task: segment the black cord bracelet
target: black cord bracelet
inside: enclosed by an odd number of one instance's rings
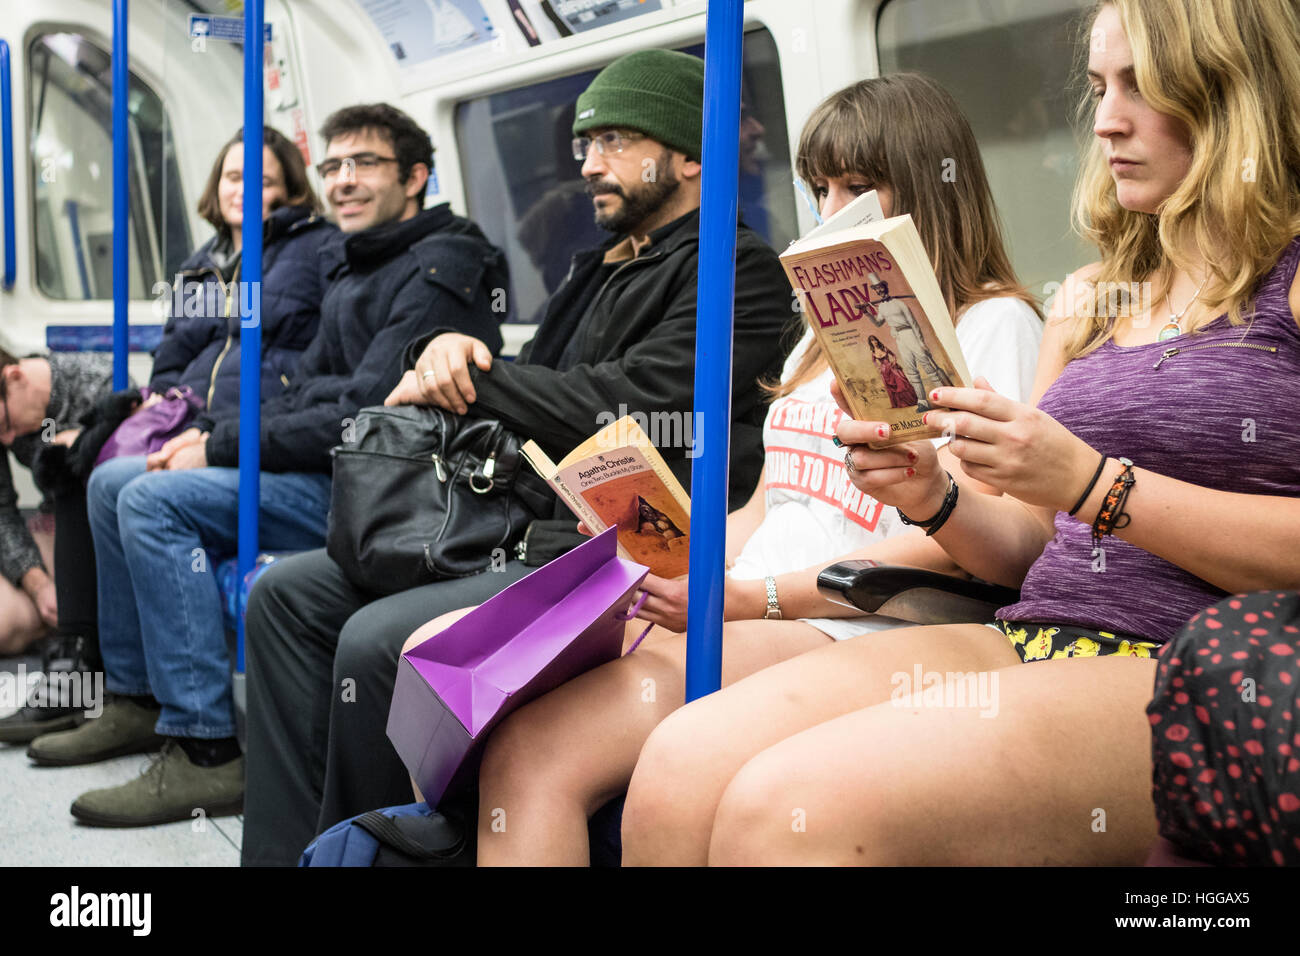
[[[1083,505],[1088,497],[1092,492],[1104,468],[1107,457],[1103,452],[1099,463],[1092,477],[1085,490],[1073,507],[1069,511],[1067,515],[1073,517]]]
[[[904,524],[923,528],[928,536],[934,535],[946,522],[955,508],[959,493],[959,486],[948,472],[949,486],[942,504],[937,513],[929,519],[924,521],[917,521],[909,518],[900,509],[896,509],[899,516]]]

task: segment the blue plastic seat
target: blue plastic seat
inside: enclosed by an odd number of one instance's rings
[[[249,593],[258,577],[274,562],[298,552],[272,552],[258,554],[254,568],[244,576],[243,581],[237,584],[238,570],[236,557],[218,562],[216,573],[222,602],[223,621],[225,628],[231,632],[237,631],[237,622],[242,619],[246,611]]]

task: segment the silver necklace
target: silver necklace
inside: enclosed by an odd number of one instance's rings
[[[1181,320],[1197,300],[1208,282],[1209,274],[1205,278],[1185,307],[1176,314],[1171,312],[1168,320],[1160,329],[1158,333],[1158,341],[1164,341],[1185,334],[1181,324]]]

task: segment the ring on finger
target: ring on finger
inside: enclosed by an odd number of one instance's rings
[[[428,370],[422,373],[422,379],[426,381],[436,377],[436,372],[432,370]]]
[[[846,469],[851,473],[856,471],[856,467],[853,462],[852,457],[852,449],[850,449],[845,452],[844,462]]]

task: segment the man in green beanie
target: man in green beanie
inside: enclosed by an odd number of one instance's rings
[[[483,341],[446,329],[434,328],[407,351],[408,371],[386,403],[435,405],[453,413],[495,417],[521,437],[533,439],[556,461],[616,417],[642,415],[669,466],[687,489],[701,436],[713,433],[693,417],[703,86],[703,61],[685,54],[653,49],[624,56],[600,72],[576,103],[573,147],[599,226],[615,234],[605,245],[574,254],[568,276],[547,302],[536,334],[513,362],[495,361]],[[493,572],[438,582],[377,600],[355,588],[323,550],[298,555],[269,567],[251,592],[246,621],[249,685],[249,718],[243,859],[246,864],[293,864],[311,837],[343,819],[376,807],[411,801],[408,775],[384,737],[401,644],[416,628],[442,613],[480,603],[532,570],[519,559],[494,563]],[[762,428],[766,406],[758,381],[778,379],[791,338],[783,335],[793,319],[790,289],[776,254],[750,228],[737,226],[729,496],[736,507],[753,495],[762,465]],[[529,528],[528,547],[555,553],[580,543],[574,518],[557,498],[553,522]]]

